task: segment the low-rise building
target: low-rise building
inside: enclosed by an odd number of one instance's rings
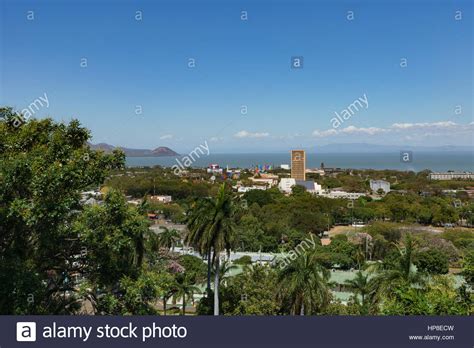
[[[85,205],[94,206],[99,204],[99,201],[92,197],[91,197],[87,199],[82,203]]]
[[[324,169],[312,168],[308,168],[310,169],[306,169],[306,173],[317,174],[321,175],[322,176],[326,175],[325,174],[325,173]]]
[[[291,193],[292,191],[292,187],[296,185],[296,180],[293,178],[282,178],[279,183],[278,186],[279,190],[282,192],[287,193]]]
[[[217,164],[209,164],[208,169],[207,167],[207,171],[208,173],[217,174],[221,174],[223,173],[223,169]]]
[[[365,193],[362,193],[348,192],[340,190],[332,190],[328,191],[324,191],[320,194],[318,195],[329,198],[336,199],[340,198],[345,199],[355,200],[363,196],[365,196]]]
[[[320,194],[322,191],[322,187],[316,182],[309,180],[296,180],[293,178],[282,178],[279,183],[278,187],[280,191],[281,191],[288,194],[292,192],[292,187],[296,185],[303,186],[306,190],[307,192],[315,194]]]
[[[330,167],[325,167],[324,163],[321,163],[320,169],[327,175],[336,175],[344,172],[344,169],[337,167],[332,168]]]
[[[241,186],[237,187],[237,192],[241,193],[245,193],[250,191],[253,190],[266,190],[267,188],[266,186],[262,186],[255,185],[251,186]]]
[[[462,172],[449,171],[445,172],[438,172],[430,173],[429,176],[430,180],[470,180],[474,179],[474,173],[470,172]]]
[[[390,182],[383,180],[370,180],[370,187],[373,192],[377,192],[380,188],[381,189],[386,193],[389,193],[390,191]]]
[[[279,178],[279,176],[275,174],[265,173],[260,173],[260,178],[269,179],[278,180]]]
[[[96,205],[101,204],[103,203],[101,199],[102,198],[102,194],[100,191],[96,190],[97,191],[87,191],[81,192],[81,196],[80,203],[86,205]]]
[[[154,195],[150,196],[150,201],[162,203],[170,203],[172,200],[172,196],[166,195]]]
[[[140,199],[134,199],[128,198],[127,201],[128,204],[131,204],[137,206],[141,204],[142,202],[142,200]]]
[[[316,194],[320,194],[322,191],[322,186],[313,181],[309,180],[304,181],[296,180],[296,185],[302,186],[305,187],[306,191],[310,193]]]
[[[321,245],[323,246],[327,246],[331,244],[331,239],[328,237],[324,237],[320,239]]]
[[[87,199],[93,197],[91,198],[99,199],[101,198],[102,194],[99,190],[93,190],[95,191],[90,190],[92,191],[85,191],[81,192],[81,196],[83,199]]]
[[[278,181],[278,177],[277,175],[265,174],[260,174],[260,177],[253,177],[249,179],[256,184],[265,185],[269,187],[273,187],[273,186],[277,185]]]
[[[241,174],[241,170],[239,169],[231,169],[227,168],[226,171],[227,178],[228,177],[234,179],[239,179]]]

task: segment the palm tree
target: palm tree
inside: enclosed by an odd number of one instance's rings
[[[280,273],[278,279],[280,285],[278,289],[278,297],[282,302],[284,306],[288,306],[292,315],[301,314],[299,315],[311,314],[316,312],[328,304],[330,300],[330,294],[328,282],[330,277],[329,271],[322,266],[316,259],[314,251],[309,251],[300,255],[285,267]]]
[[[426,280],[422,273],[416,271],[416,268],[413,263],[415,251],[415,246],[411,236],[408,232],[405,237],[404,246],[397,246],[398,252],[398,258],[393,262],[383,262],[375,265],[372,269],[376,274],[371,283],[372,285],[373,302],[379,302],[381,298],[384,294],[390,294],[403,283],[410,286],[425,286]]]
[[[364,272],[358,271],[355,278],[345,281],[345,285],[351,288],[355,295],[361,295],[361,306],[360,304],[361,311],[360,315],[367,315],[369,311],[368,304],[368,296],[372,291],[371,287],[371,283],[370,283],[368,274],[364,275]]]
[[[158,233],[158,242],[160,247],[165,247],[165,248],[174,250],[174,248],[175,244],[181,239],[179,232],[175,229],[169,229],[163,226],[159,228],[163,231]]]
[[[213,206],[213,201],[209,198],[204,198],[199,200],[192,205],[187,218],[187,224],[188,232],[186,235],[184,240],[185,244],[190,245],[198,251],[202,255],[207,258],[207,286],[206,291],[208,295],[210,294],[211,284],[211,246],[205,243],[204,235],[209,227],[210,221],[210,213]]]
[[[230,272],[238,268],[237,266],[230,263],[230,261],[226,260],[224,260],[221,265],[219,271],[219,278],[220,284],[221,286],[222,282],[228,279],[230,275]],[[213,268],[212,271],[212,275],[215,276],[215,268]]]
[[[231,193],[226,188],[225,183],[220,186],[216,197],[213,199],[207,199],[200,202],[188,221],[189,234],[185,238],[186,242],[198,248],[201,254],[207,255],[208,259],[208,287],[210,290],[210,284],[211,264],[213,264],[216,271],[214,277],[214,315],[219,315],[219,284],[220,254],[225,250],[228,254],[234,242],[236,208],[234,204],[234,198]]]
[[[160,243],[159,236],[154,232],[150,230],[149,230],[146,235],[146,250],[152,253],[158,253],[160,249]]]
[[[164,314],[166,317],[167,313],[167,303],[168,299],[172,297],[176,292],[176,289],[172,289],[172,290],[165,291],[163,294],[163,306]]]
[[[230,192],[226,190],[225,184],[222,184],[214,201],[211,223],[206,235],[207,242],[205,243],[211,246],[213,253],[213,258],[212,260],[215,265],[214,290],[214,315],[219,315],[219,281],[220,259],[220,253],[225,250],[229,254],[230,250],[234,243],[235,225],[235,212],[234,199]]]
[[[201,290],[199,288],[190,283],[186,277],[182,277],[182,279],[178,279],[175,285],[175,289],[176,289],[175,295],[178,297],[182,297],[182,315],[185,315],[186,299],[186,297],[191,298],[193,297],[194,293],[198,292]]]

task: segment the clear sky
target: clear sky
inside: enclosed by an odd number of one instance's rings
[[[163,1],[43,1],[1,0],[1,64],[0,103],[22,110],[42,95],[49,102],[33,112],[33,117],[51,116],[59,121],[77,118],[92,131],[93,141],[138,148],[170,147],[182,153],[207,141],[214,152],[247,152],[284,151],[296,147],[311,147],[331,143],[363,142],[376,144],[445,145],[473,145],[473,1],[430,1],[426,0],[376,1],[233,1],[183,0]],[[303,68],[291,69],[292,57],[303,57]],[[357,99],[356,108],[343,119],[341,115]],[[336,111],[343,122],[335,124]]]

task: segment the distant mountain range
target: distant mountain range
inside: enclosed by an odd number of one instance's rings
[[[308,153],[339,153],[343,154],[348,153],[391,153],[403,151],[432,152],[474,152],[473,147],[467,146],[421,146],[399,145],[382,145],[362,143],[336,143],[334,144],[320,145],[304,148]],[[179,156],[179,153],[167,147],[158,147],[154,149],[136,149],[110,145],[105,143],[89,144],[92,149],[101,150],[108,153],[117,148],[123,149],[127,157],[170,157]],[[241,153],[235,150],[227,152],[219,150],[219,153]],[[282,153],[290,150],[269,151],[272,153]]]
[[[148,149],[134,149],[130,148],[118,147],[105,143],[93,144],[88,143],[90,147],[95,150],[101,150],[107,153],[111,152],[115,149],[120,149],[124,152],[127,157],[161,157],[178,156],[179,154],[171,149],[167,147],[158,147],[152,150]]]
[[[332,144],[311,147],[305,150],[309,153],[390,153],[402,151],[434,152],[473,152],[473,148],[469,146],[456,146],[452,145],[446,146],[421,146],[399,145],[382,145],[362,143],[338,143]]]

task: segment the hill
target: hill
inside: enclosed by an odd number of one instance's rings
[[[167,147],[162,146],[154,149],[136,149],[121,147],[117,147],[109,144],[103,143],[99,143],[97,144],[89,144],[90,147],[95,150],[101,150],[107,153],[111,152],[115,149],[121,149],[125,153],[127,157],[169,157],[178,156],[179,154],[171,149]]]

